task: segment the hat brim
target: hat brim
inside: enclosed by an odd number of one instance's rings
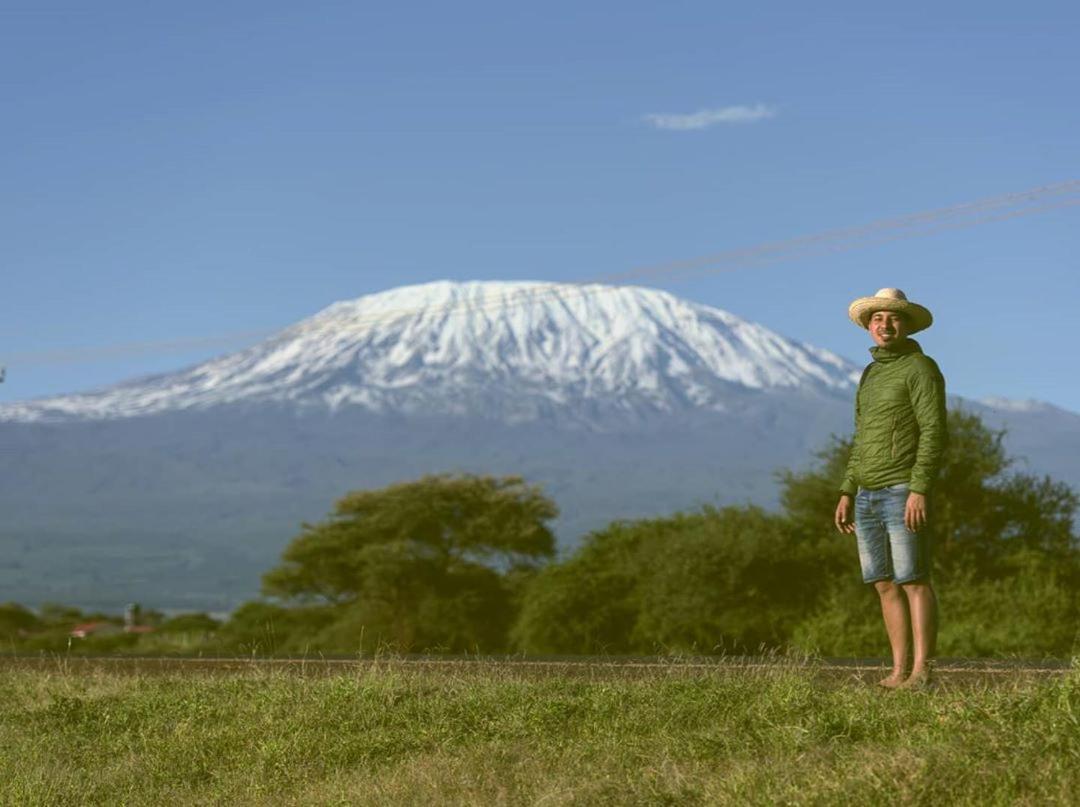
[[[927,328],[933,323],[933,317],[930,311],[925,307],[910,301],[883,297],[864,297],[855,300],[849,307],[848,313],[852,321],[864,329],[868,329],[870,317],[876,311],[886,310],[905,314],[911,326],[910,333],[914,334]]]

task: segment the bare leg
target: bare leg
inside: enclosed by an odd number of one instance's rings
[[[902,585],[909,605],[914,643],[914,656],[911,676],[904,682],[905,687],[912,686],[924,686],[930,682],[932,661],[936,650],[937,622],[936,596],[931,584],[927,582],[915,582]]]
[[[878,683],[888,688],[895,688],[904,682],[908,652],[909,617],[908,612],[908,603],[899,586],[891,581],[883,580],[874,583],[881,602],[882,613],[892,652],[893,666],[891,674]]]

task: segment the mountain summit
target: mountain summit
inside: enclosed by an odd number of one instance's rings
[[[722,411],[734,392],[793,388],[850,395],[859,369],[833,353],[791,340],[722,310],[682,300],[666,292],[642,288],[529,282],[435,282],[395,289],[336,304],[250,348],[173,373],[142,378],[95,391],[0,406],[0,420],[29,422],[112,419],[238,405],[282,404],[304,411],[331,411],[353,406],[375,413],[418,415],[482,414],[514,424],[572,411],[577,420],[604,417],[612,412],[639,417],[688,409]]]

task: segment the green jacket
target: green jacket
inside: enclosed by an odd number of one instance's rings
[[[947,441],[945,381],[935,361],[924,355],[918,343],[908,338],[898,349],[870,348],[874,360],[862,373],[856,396],[854,441],[841,492],[854,496],[859,486],[871,489],[907,482],[911,491],[927,495],[940,469]]]

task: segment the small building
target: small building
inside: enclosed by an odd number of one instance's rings
[[[156,629],[152,625],[140,624],[142,613],[140,606],[136,603],[126,605],[122,626],[114,622],[105,620],[91,621],[79,624],[73,627],[69,634],[71,637],[84,639],[90,636],[112,636],[122,634],[143,634],[152,632]]]
[[[90,636],[106,636],[117,635],[123,632],[123,629],[118,625],[114,623],[101,621],[82,623],[74,626],[70,632],[70,636],[76,638],[86,638]]]

